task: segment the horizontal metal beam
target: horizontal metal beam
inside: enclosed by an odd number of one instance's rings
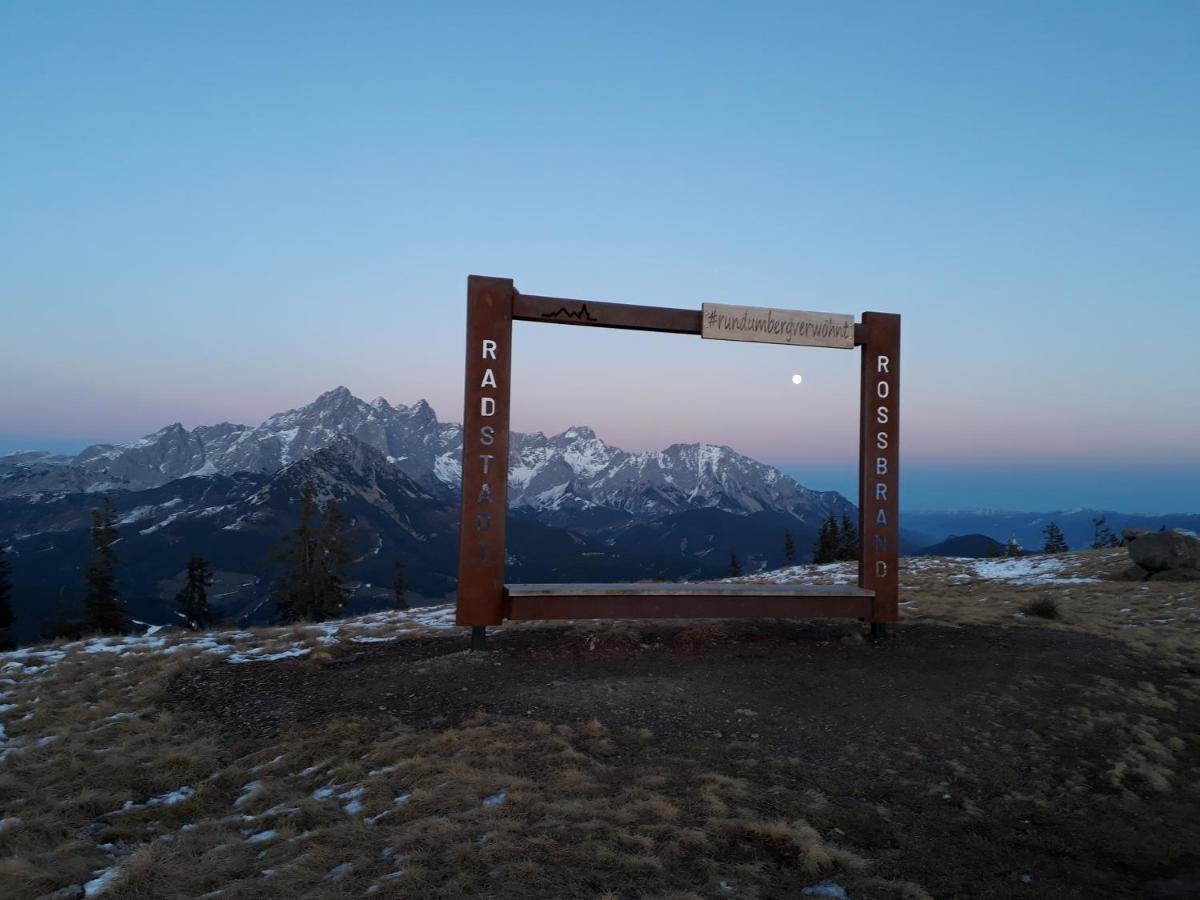
[[[517,293],[514,298],[513,316],[515,320],[672,333],[700,335],[702,320],[701,311],[671,308],[643,306],[608,302],[547,297]]]

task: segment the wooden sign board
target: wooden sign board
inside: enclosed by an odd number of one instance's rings
[[[781,344],[854,349],[854,319],[853,315],[763,308],[704,303],[702,307],[702,337],[708,339],[776,343]]]

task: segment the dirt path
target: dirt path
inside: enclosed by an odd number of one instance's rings
[[[596,719],[612,728],[647,729],[654,741],[613,746],[611,765],[633,767],[687,759],[748,782],[766,797],[818,793],[824,800],[804,813],[824,836],[876,862],[875,875],[917,882],[936,897],[1179,897],[1200,895],[1200,703],[1193,688],[1118,643],[1055,629],[907,626],[899,640],[873,648],[847,628],[767,624],[692,628],[651,625],[591,632],[581,627],[515,629],[493,635],[488,654],[465,654],[460,641],[439,638],[374,645],[319,665],[291,660],[247,666],[220,664],[186,674],[173,688],[174,703],[187,715],[216,722],[231,745],[269,743],[278,729],[363,714],[434,731],[454,727],[482,711],[503,719],[572,724]],[[797,882],[781,880],[777,896],[798,896]]]

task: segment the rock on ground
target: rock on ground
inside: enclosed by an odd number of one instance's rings
[[[1150,579],[1156,581],[1200,581],[1200,569],[1188,567],[1182,567],[1156,573],[1150,576]]]
[[[1134,563],[1153,573],[1183,568],[1200,569],[1200,540],[1175,531],[1145,533],[1129,544],[1128,548],[1130,556]]]
[[[1122,572],[1121,577],[1123,580],[1136,581],[1142,581],[1149,577],[1151,573],[1140,565],[1132,564]]]

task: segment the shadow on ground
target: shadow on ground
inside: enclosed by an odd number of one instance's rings
[[[778,796],[815,791],[828,803],[808,820],[841,845],[874,860],[879,875],[918,882],[937,897],[1200,897],[1199,705],[1194,688],[1118,643],[1058,629],[908,626],[888,644],[870,646],[852,626],[768,622],[691,627],[652,624],[511,629],[492,634],[488,653],[466,654],[463,638],[434,638],[371,646],[321,663],[291,660],[245,666],[218,664],[186,674],[172,689],[173,702],[185,715],[215,722],[230,745],[269,744],[282,729],[352,716],[395,718],[417,729],[445,730],[485,713],[496,718],[570,724],[598,720],[611,728],[647,729],[654,741],[615,746],[608,765],[629,767],[686,758]],[[796,896],[797,886],[789,879],[776,896]]]

